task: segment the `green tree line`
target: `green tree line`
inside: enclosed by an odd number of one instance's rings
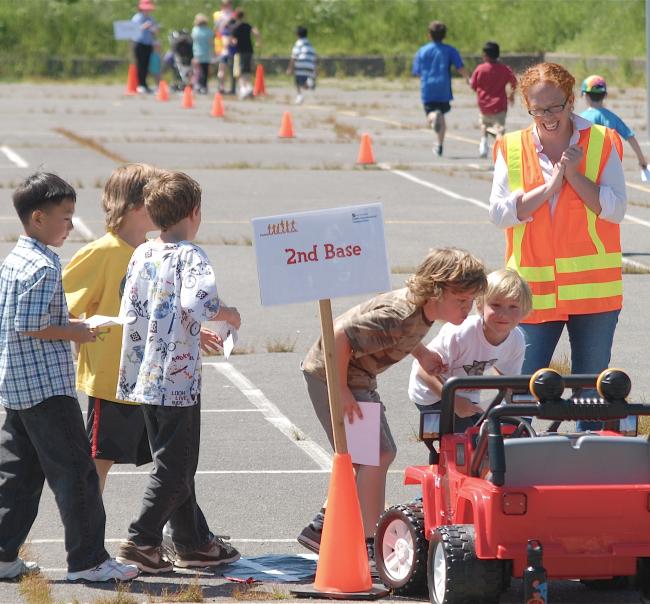
[[[294,29],[299,23],[309,27],[309,36],[320,55],[411,55],[427,38],[427,24],[434,19],[445,21],[448,27],[447,41],[466,53],[476,54],[487,39],[499,41],[503,53],[570,52],[584,56],[613,55],[625,59],[645,55],[644,0],[236,0],[234,4],[245,9],[247,20],[258,27],[264,39],[259,52],[262,56],[287,55],[295,38]],[[138,3],[134,0],[1,0],[0,5],[0,56],[3,76],[48,75],[47,59],[90,59],[129,56],[128,43],[113,40],[112,21],[131,18]],[[190,29],[196,12],[211,15],[219,6],[219,0],[158,0],[155,16],[162,26],[160,38],[165,51],[169,31],[182,28]]]

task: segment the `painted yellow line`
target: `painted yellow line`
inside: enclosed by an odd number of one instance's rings
[[[631,188],[642,191],[646,192],[650,192],[650,187],[640,185],[633,183],[627,182],[626,180],[626,185]]]

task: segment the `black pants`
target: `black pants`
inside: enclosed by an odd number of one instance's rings
[[[184,407],[172,407],[146,404],[142,405],[154,463],[151,471],[138,518],[131,523],[128,533],[131,541],[140,546],[159,546],[162,541],[162,529],[168,520],[171,531],[171,536],[177,551],[184,553],[192,552],[204,545],[213,538],[203,514],[196,500],[194,478],[198,464],[200,437],[200,402],[194,406]]]
[[[200,88],[207,90],[208,84],[208,79],[209,73],[210,63],[199,63],[199,72],[198,83]]]
[[[153,50],[153,46],[140,43],[134,43],[134,53],[136,64],[138,80],[138,85],[147,88],[147,79],[150,57]]]
[[[26,410],[6,409],[6,415],[0,429],[0,561],[7,562],[15,560],[35,520],[45,478],[54,494],[64,528],[68,571],[75,572],[94,567],[110,558],[104,547],[105,513],[99,488],[99,481],[90,452],[90,445],[84,427],[81,411],[77,400],[67,396],[53,396]]]

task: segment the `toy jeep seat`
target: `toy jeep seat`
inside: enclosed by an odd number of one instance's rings
[[[603,484],[650,484],[650,442],[645,438],[635,438],[587,434],[573,439],[565,435],[557,435],[505,440],[505,486],[556,485]]]

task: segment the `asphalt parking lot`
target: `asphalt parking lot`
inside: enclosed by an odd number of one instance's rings
[[[211,96],[197,97],[193,109],[181,109],[180,95],[163,104],[150,97],[126,97],[122,86],[5,84],[0,87],[0,258],[12,248],[21,230],[11,204],[11,192],[22,179],[36,169],[55,171],[78,189],[77,230],[59,251],[64,264],[80,246],[104,232],[99,200],[108,174],[121,162],[145,162],[190,173],[203,186],[203,221],[197,240],[213,261],[222,298],[241,310],[242,326],[237,353],[227,361],[220,357],[207,358],[204,369],[201,461],[197,478],[198,499],[214,532],[229,535],[243,556],[306,553],[294,539],[321,504],[327,488],[329,446],[308,401],[298,364],[319,333],[318,303],[261,307],[250,222],[252,217],[373,202],[382,202],[392,285],[398,288],[430,248],[448,245],[464,247],[482,258],[490,269],[503,265],[503,234],[488,222],[487,207],[491,183],[491,161],[478,158],[478,122],[474,98],[461,82],[454,82],[457,97],[448,118],[448,134],[443,157],[432,155],[433,133],[425,127],[416,83],[350,80],[324,82],[302,106],[292,106],[293,92],[286,83],[270,83],[267,96],[250,102],[225,98],[225,118],[210,117]],[[634,401],[648,401],[650,393],[647,353],[648,293],[650,289],[650,186],[641,182],[633,153],[626,146],[624,163],[628,185],[628,215],[622,226],[623,251],[628,264],[624,280],[625,301],[615,338],[612,365],[623,368],[632,376]],[[402,486],[402,468],[427,462],[427,450],[417,440],[418,415],[406,396],[410,363],[406,361],[380,376],[380,389],[399,451],[389,476],[388,505],[405,502],[417,494],[416,488]],[[28,550],[51,580],[54,601],[91,602],[108,594],[112,586],[66,584],[63,531],[51,493],[46,489],[39,516],[29,537]],[[107,548],[114,554],[141,502],[148,467],[118,466],[110,473],[105,494]],[[232,598],[234,586],[216,573],[186,573],[136,579],[129,589],[141,601],[185,583],[198,580],[206,602]],[[575,582],[552,583],[550,601],[568,603],[619,603],[639,601],[635,591],[591,592]],[[644,123],[645,91],[628,89],[624,95],[611,90],[608,105],[634,127],[646,153],[650,153]],[[377,166],[355,166],[361,133],[371,134]],[[283,111],[292,111],[295,139],[277,138]],[[509,130],[526,126],[529,119],[518,103],[507,116]],[[0,602],[22,602],[16,583],[0,583]],[[523,601],[519,581],[500,600],[506,604]],[[363,298],[333,299],[336,315]],[[564,339],[557,354],[568,353]]]

